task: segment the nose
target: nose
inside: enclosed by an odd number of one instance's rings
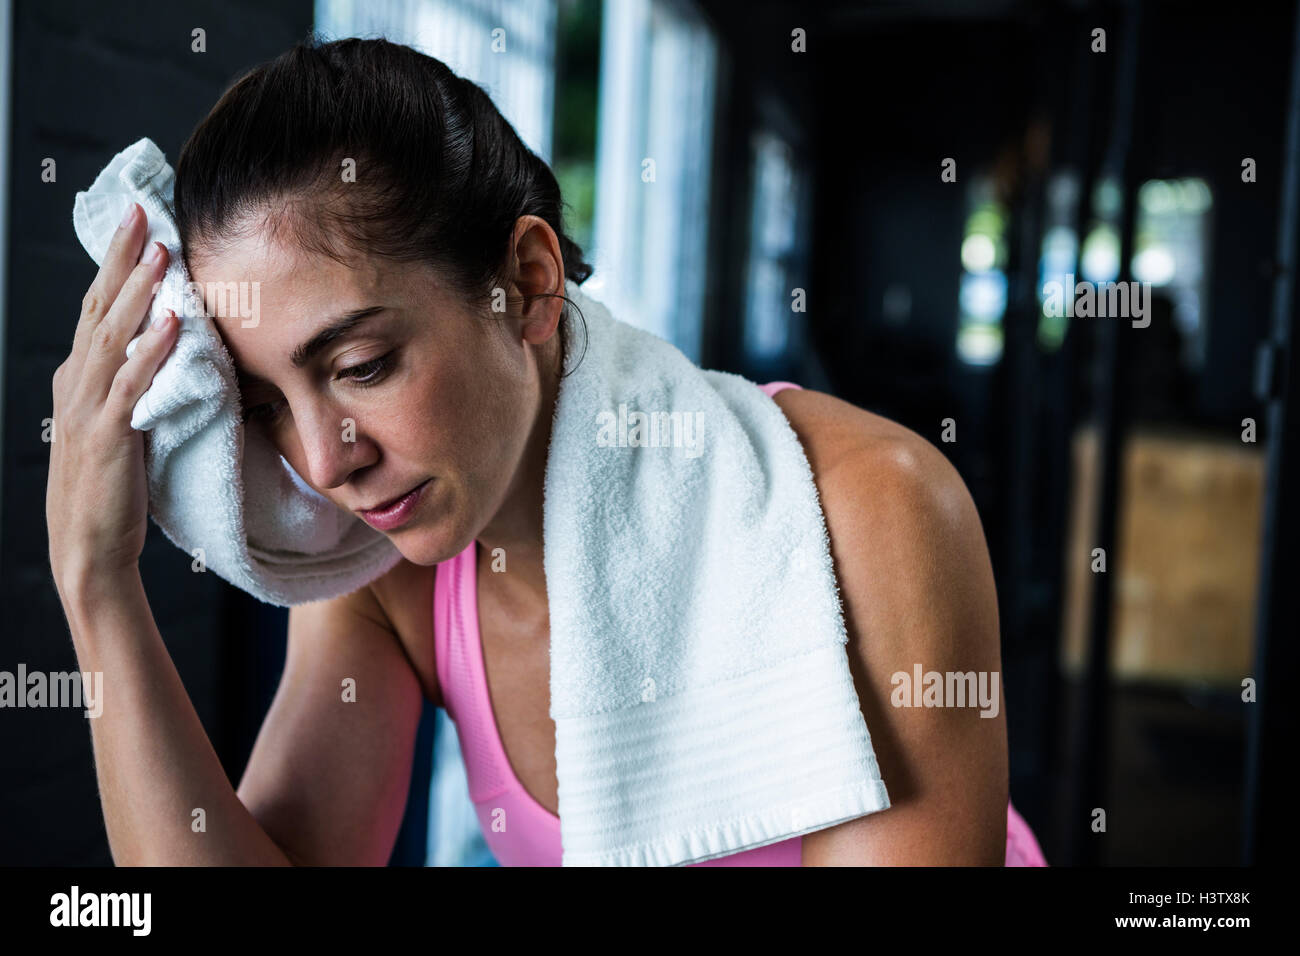
[[[305,457],[308,479],[315,488],[329,489],[341,486],[354,471],[371,463],[374,456],[374,447],[362,434],[358,423],[333,403],[327,402],[309,410],[304,418],[295,414],[302,450]]]

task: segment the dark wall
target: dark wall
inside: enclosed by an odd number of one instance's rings
[[[273,0],[175,3],[16,0],[13,19],[13,90],[5,377],[1,578],[5,613],[0,626],[0,670],[72,671],[77,665],[63,612],[50,576],[44,506],[49,446],[41,440],[41,421],[51,414],[51,375],[69,352],[82,298],[97,269],[76,238],[70,221],[74,199],[115,153],[145,135],[155,140],[173,165],[186,136],[238,72],[284,50],[312,26],[312,0]],[[154,615],[188,692],[230,775],[238,775],[279,669],[284,615],[232,589],[214,575],[191,572],[190,559],[151,524],[140,566]],[[94,775],[88,723],[79,710],[53,709],[0,711],[0,864],[110,864]],[[191,52],[191,30],[206,30],[206,52]],[[56,160],[56,182],[41,182],[42,160]]]

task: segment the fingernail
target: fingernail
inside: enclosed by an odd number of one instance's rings
[[[125,229],[134,219],[138,208],[135,203],[131,203],[119,225],[119,229]]]
[[[150,244],[149,248],[145,254],[143,261],[146,264],[153,264],[158,260],[161,254],[161,243],[155,242]]]
[[[171,311],[165,311],[154,318],[152,325],[155,330],[161,330],[165,327],[172,315]]]

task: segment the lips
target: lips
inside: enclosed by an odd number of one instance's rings
[[[428,479],[418,485],[413,487],[393,498],[377,505],[371,508],[363,508],[357,509],[358,514],[365,515],[374,515],[389,510],[413,492],[427,483]]]
[[[372,527],[383,532],[393,531],[409,521],[417,508],[422,496],[432,479],[427,480],[393,501],[369,510],[362,510],[358,512],[361,518]]]

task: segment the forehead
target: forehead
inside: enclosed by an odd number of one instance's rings
[[[195,257],[190,280],[198,285],[207,310],[241,373],[265,377],[272,361],[286,360],[290,352],[328,319],[346,311],[378,304],[394,305],[401,292],[402,265],[372,256],[357,256],[345,264],[296,244],[258,231]],[[256,321],[245,318],[255,310]]]
[[[206,305],[211,309],[215,303],[208,301],[208,291],[228,282],[256,284],[262,303],[275,302],[287,308],[296,303],[335,299],[341,294],[368,294],[379,290],[395,271],[394,264],[373,256],[359,255],[344,263],[259,231],[228,244],[218,251],[205,252],[194,261],[191,279],[202,287]]]

